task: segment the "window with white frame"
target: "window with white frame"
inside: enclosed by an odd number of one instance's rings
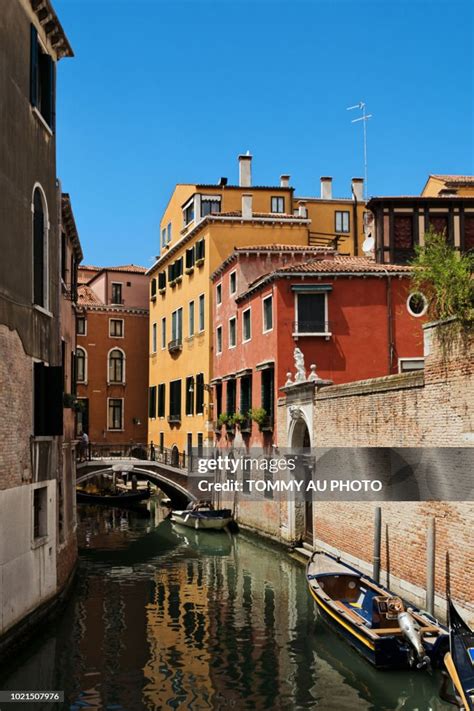
[[[335,211],[335,233],[348,233],[350,230],[350,211]]]
[[[162,317],[161,324],[161,348],[164,349],[166,348],[167,344],[166,340],[167,334],[166,321],[166,317]]]
[[[157,326],[156,322],[152,324],[152,353],[156,353],[157,349]]]
[[[218,326],[216,330],[216,353],[218,354],[222,353],[222,326]]]
[[[221,305],[222,301],[222,284],[218,284],[216,287],[216,302],[217,306]]]
[[[109,319],[109,336],[116,338],[124,338],[124,319]]]
[[[76,350],[76,383],[83,383],[87,382],[87,353],[85,349],[79,346]]]
[[[46,309],[48,308],[48,216],[46,202],[44,194],[40,188],[36,186],[33,196],[33,247],[32,251],[33,255],[33,303]]]
[[[111,286],[111,304],[123,304],[122,293],[122,283],[113,282]]]
[[[229,278],[229,289],[230,295],[232,295],[236,293],[237,289],[237,275],[236,271],[234,271],[230,273]]]
[[[280,196],[275,196],[271,198],[271,212],[274,213],[284,213],[285,211],[284,197]]]
[[[413,358],[399,358],[399,373],[418,371],[424,369],[424,357],[415,357]]]
[[[108,398],[108,430],[123,430],[123,420],[124,412],[123,403],[123,398]]]
[[[271,294],[262,300],[263,318],[263,333],[273,330],[273,298]]]
[[[183,209],[183,218],[184,226],[188,225],[188,224],[194,220],[194,200],[193,198]]]
[[[108,383],[123,384],[125,381],[125,357],[124,352],[120,349],[116,348],[111,350],[109,353],[108,364]]]
[[[167,230],[165,226],[161,231],[161,246],[164,247],[166,246],[167,242]]]
[[[229,348],[234,348],[236,345],[237,337],[236,339],[237,334],[236,319],[237,318],[233,317],[229,319]]]
[[[172,311],[171,334],[171,341],[182,342],[182,334],[183,312],[183,308],[181,307],[173,312]]]
[[[190,338],[194,336],[195,328],[195,304],[194,300],[189,302],[188,313],[188,334]]]
[[[172,224],[170,221],[167,225],[166,230],[166,243],[168,244],[171,242],[172,238]]]
[[[199,296],[199,330],[200,332],[204,331],[205,327],[205,298],[204,294],[203,294]]]
[[[251,307],[242,312],[242,341],[245,342],[251,340]]]
[[[86,317],[84,316],[78,316],[76,319],[76,334],[79,335],[87,335],[87,324]]]

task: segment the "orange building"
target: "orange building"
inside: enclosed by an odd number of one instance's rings
[[[82,408],[77,417],[77,435],[87,432],[92,445],[146,443],[147,435],[148,339],[148,281],[144,268],[132,265],[105,268],[88,266],[81,267],[79,271],[76,364],[77,395],[82,403]]]

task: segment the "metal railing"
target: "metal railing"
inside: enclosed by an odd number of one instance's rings
[[[170,352],[174,352],[181,351],[182,349],[182,338],[177,338],[179,339],[175,339],[168,342],[168,351]]]
[[[187,467],[191,455],[187,455],[185,451],[179,451],[176,447],[172,449],[141,443],[132,442],[130,443],[96,443],[92,442],[88,444],[86,451],[79,443],[77,450],[78,462],[91,461],[105,459],[136,459],[161,463],[183,469]]]

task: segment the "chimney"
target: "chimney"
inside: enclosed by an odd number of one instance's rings
[[[353,198],[358,202],[364,202],[364,194],[363,196],[364,188],[364,178],[353,178],[351,184]]]
[[[306,202],[302,200],[301,200],[299,201],[298,202],[298,217],[305,218],[307,217]]]
[[[239,161],[239,187],[251,187],[251,165],[252,157],[248,151],[246,155],[239,155],[238,159]]]
[[[242,219],[248,220],[252,219],[253,212],[252,211],[252,201],[253,195],[249,193],[243,193],[242,196]]]
[[[289,187],[290,175],[284,174],[283,173],[280,177],[280,187],[284,188],[288,188]]]
[[[326,177],[322,176],[320,180],[321,184],[321,198],[327,200],[332,200],[332,177]]]

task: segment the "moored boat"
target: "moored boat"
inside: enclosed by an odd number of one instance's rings
[[[307,567],[307,579],[310,592],[323,619],[354,648],[376,667],[381,669],[441,666],[448,647],[448,631],[433,618],[413,606],[407,607],[402,599],[351,566],[340,562],[336,557],[317,551],[312,556]]]
[[[449,649],[444,658],[445,666],[453,685],[454,690],[459,706],[467,711],[474,711],[474,632],[465,622],[456,609],[451,600],[449,600]]]
[[[126,491],[116,494],[110,494],[88,493],[77,489],[77,501],[80,503],[99,504],[111,506],[128,506],[133,505],[150,497],[150,491],[146,490],[136,491]]]
[[[173,511],[171,517],[172,522],[198,530],[221,530],[227,527],[233,521],[232,511],[229,509],[214,509],[210,503],[198,503],[185,510]]]

